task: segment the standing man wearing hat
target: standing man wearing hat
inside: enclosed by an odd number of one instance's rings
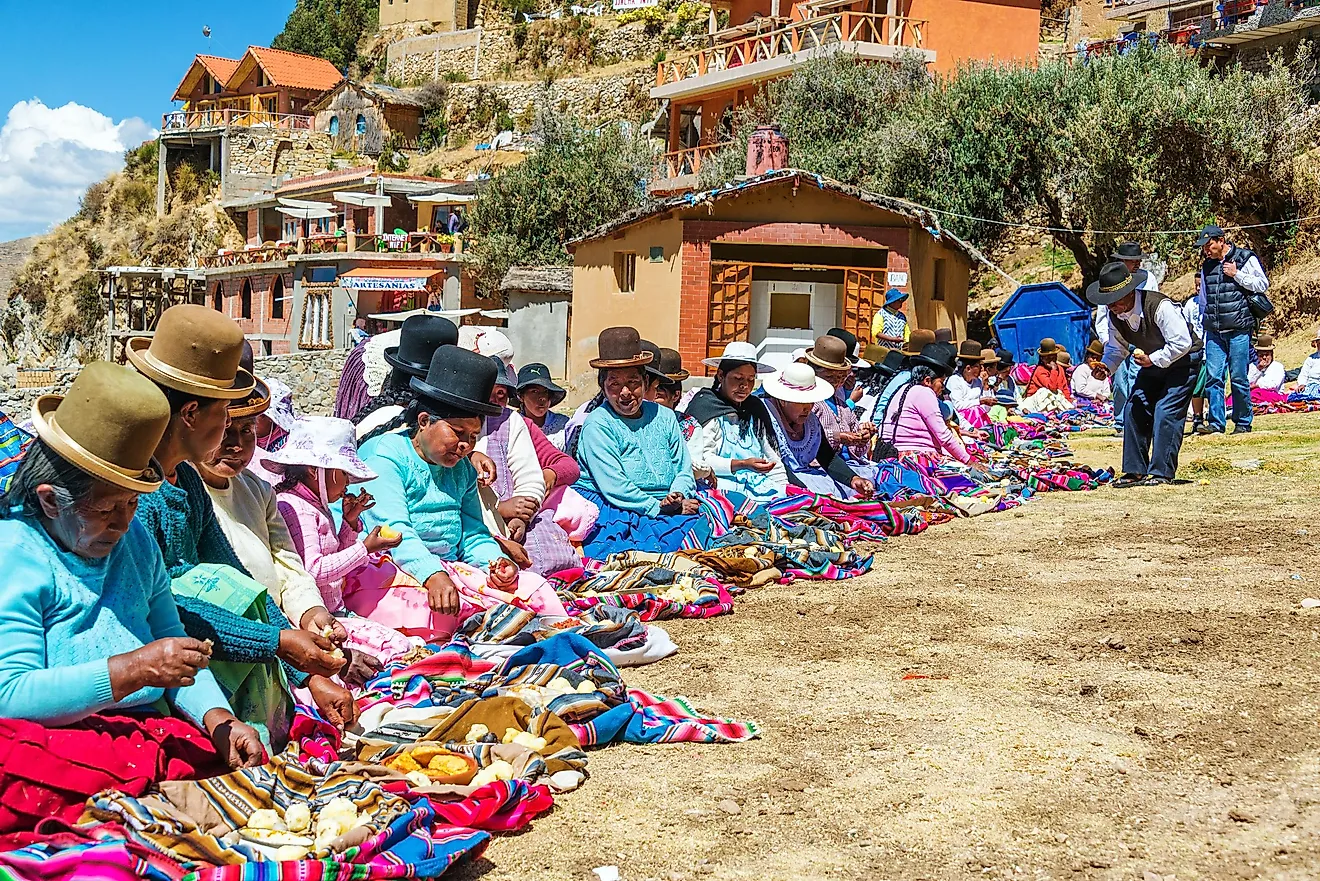
[[[1114,404],[1114,426],[1116,435],[1123,433],[1125,407],[1137,369],[1130,357],[1126,357],[1112,376],[1112,396]],[[1137,273],[1146,255],[1138,242],[1127,241],[1119,244],[1111,254],[1111,260],[1123,263],[1130,272]],[[1109,335],[1109,310],[1104,307],[1096,307],[1094,319],[1094,330],[1102,345],[1108,344]],[[1158,282],[1148,271],[1140,283],[1140,290],[1158,292]]]
[[[1257,256],[1249,249],[1228,243],[1223,229],[1213,224],[1205,227],[1196,241],[1204,258],[1198,278],[1200,303],[1205,337],[1206,395],[1209,407],[1204,434],[1223,433],[1226,427],[1224,376],[1227,368],[1232,384],[1234,433],[1251,432],[1253,414],[1248,373],[1252,337],[1258,325],[1248,303],[1248,294],[1262,294],[1269,288],[1269,281]]]
[[[1099,279],[1086,289],[1088,302],[1109,309],[1110,334],[1102,362],[1112,372],[1129,353],[1138,369],[1127,407],[1123,441],[1122,476],[1113,484],[1117,487],[1167,484],[1175,478],[1183,435],[1183,426],[1196,377],[1190,355],[1194,342],[1193,332],[1180,308],[1161,293],[1139,290],[1142,271],[1132,272],[1122,262],[1111,262],[1103,267]]]
[[[884,305],[881,310],[874,315],[872,323],[872,332],[873,342],[891,349],[904,348],[910,337],[911,332],[907,318],[901,310],[909,295],[897,288],[892,287],[885,291]]]
[[[238,325],[220,313],[201,305],[185,304],[169,308],[160,316],[154,336],[129,338],[126,351],[130,364],[162,390],[170,408],[170,420],[154,454],[165,478],[156,491],[141,497],[136,516],[161,549],[185,628],[195,638],[213,640],[217,661],[212,668],[239,718],[256,728],[270,747],[281,750],[292,719],[292,699],[287,687],[305,685],[309,674],[333,677],[345,663],[333,653],[335,646],[319,634],[293,627],[266,588],[251,578],[219,526],[205,486],[191,462],[207,462],[221,444],[229,419],[229,402],[250,397],[256,385],[252,374],[240,368],[244,340]]]
[[[1274,339],[1272,335],[1262,334],[1256,341],[1255,348],[1258,358],[1257,363],[1250,365],[1248,373],[1249,382],[1251,389],[1260,389],[1278,393],[1286,380],[1285,366],[1274,358]]]

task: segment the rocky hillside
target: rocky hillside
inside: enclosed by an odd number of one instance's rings
[[[30,255],[38,240],[37,236],[3,242],[0,242],[0,299],[7,299],[13,281],[24,263]]]

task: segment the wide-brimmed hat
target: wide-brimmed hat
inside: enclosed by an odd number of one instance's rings
[[[170,406],[164,394],[152,381],[126,367],[99,360],[84,367],[64,395],[43,395],[34,402],[31,414],[34,429],[39,438],[61,458],[90,475],[121,488],[141,493],[151,493],[159,488],[164,477],[153,456],[171,420]]]
[[[1139,243],[1130,241],[1125,241],[1116,246],[1110,257],[1114,260],[1134,260],[1139,261],[1145,258],[1146,254],[1143,251]]]
[[[744,362],[755,366],[758,374],[767,374],[775,371],[774,367],[760,360],[756,347],[749,342],[735,341],[727,344],[722,354],[718,357],[702,359],[703,365],[718,368],[723,361],[733,361]]]
[[[812,347],[806,351],[806,358],[809,364],[828,370],[849,370],[852,366],[845,342],[837,337],[828,334],[816,338]]]
[[[1225,237],[1225,232],[1221,227],[1215,224],[1209,224],[1204,227],[1195,242],[1195,246],[1199,248],[1202,247],[1212,239]]]
[[[488,356],[496,366],[497,371],[496,376],[496,385],[502,386],[508,389],[512,392],[516,393],[518,386],[518,382],[517,377],[512,368],[497,356]]]
[[[265,469],[275,474],[283,474],[287,466],[303,466],[344,471],[351,484],[375,479],[376,473],[362,461],[357,451],[355,426],[348,420],[323,416],[306,416],[298,421],[279,450],[272,452],[258,451],[257,455]]]
[[[993,349],[982,349],[980,359],[982,366],[993,366],[999,364],[1000,360],[997,352]]]
[[[914,329],[910,331],[909,338],[901,351],[903,355],[911,357],[918,355],[925,346],[937,342],[934,331],[926,329]]]
[[[858,339],[855,334],[845,329],[836,327],[829,330],[827,334],[843,340],[847,348],[848,356],[853,367],[859,367],[863,368],[871,366],[870,360],[862,356]]]
[[[254,353],[249,341],[244,340],[242,355],[240,359],[240,368],[254,375],[254,388],[247,397],[230,401],[227,407],[229,418],[236,419],[255,416],[267,411],[271,404],[271,392],[267,382],[255,376],[254,363]]]
[[[913,366],[925,366],[934,370],[939,374],[946,377],[952,375],[957,369],[956,349],[950,343],[936,342],[924,346],[921,352],[912,359]]]
[[[889,306],[906,300],[910,295],[895,287],[890,287],[885,291],[884,300],[884,305]]]
[[[497,378],[497,369],[491,358],[457,346],[445,345],[436,349],[425,377],[412,377],[409,385],[424,403],[428,401],[478,416],[493,416],[499,414],[500,408],[490,403],[490,397]]]
[[[557,406],[566,397],[566,390],[554,383],[551,377],[549,367],[542,363],[534,362],[523,366],[518,372],[516,390],[520,393],[529,387],[536,386],[546,389],[550,393],[551,407]]]
[[[670,383],[680,383],[690,377],[690,372],[683,368],[681,355],[677,350],[670,348],[660,348],[659,371],[664,374]]]
[[[1136,289],[1146,280],[1147,274],[1144,270],[1130,271],[1124,263],[1116,261],[1104,264],[1097,280],[1086,288],[1086,298],[1091,304],[1099,306],[1108,306],[1119,301]]]
[[[653,361],[653,355],[642,348],[640,335],[635,328],[624,326],[604,328],[598,336],[598,357],[589,361],[589,366],[593,369],[609,369],[633,367],[643,367]]]
[[[1320,342],[1320,325],[1318,325],[1312,340],[1313,343]]]
[[[1254,349],[1259,352],[1273,352],[1275,347],[1275,341],[1273,336],[1268,334],[1261,334],[1254,345]]]
[[[271,404],[265,415],[276,425],[285,431],[290,431],[299,418],[293,408],[293,396],[292,391],[288,385],[277,377],[266,380],[271,396]]]
[[[252,375],[239,367],[244,340],[242,332],[236,323],[219,312],[199,304],[181,304],[169,308],[160,316],[153,336],[129,338],[126,349],[127,360],[141,373],[158,384],[199,398],[232,400],[247,397],[255,385]]]
[[[1002,387],[997,390],[995,397],[996,404],[1007,407],[1018,407],[1019,403],[1013,391],[1006,387]]]
[[[959,346],[957,353],[958,360],[970,363],[981,363],[983,360],[981,344],[973,340],[964,340]]]
[[[1041,341],[1038,348],[1038,355],[1058,355],[1061,349],[1054,338],[1045,337]]]
[[[833,396],[835,389],[829,382],[817,376],[809,365],[795,362],[772,374],[763,381],[764,394],[779,400],[798,403],[815,403],[823,401]]]
[[[1086,348],[1085,353],[1098,358],[1103,358],[1105,349],[1104,343],[1097,339],[1090,342]]]
[[[457,345],[459,336],[458,328],[451,320],[435,315],[423,314],[409,317],[402,324],[398,345],[384,349],[383,357],[391,366],[413,376],[424,376],[429,366],[431,357],[440,345]]]

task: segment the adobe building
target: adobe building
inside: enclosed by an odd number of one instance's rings
[[[789,353],[835,325],[853,331],[864,345],[871,339],[871,321],[890,285],[910,293],[906,311],[915,328],[952,328],[955,338],[965,338],[970,269],[982,256],[970,245],[943,229],[935,214],[915,203],[867,192],[803,171],[786,169],[740,180],[713,191],[673,197],[621,217],[568,244],[574,259],[568,378],[581,389],[595,384],[588,361],[596,355],[598,332],[609,325],[633,325],[658,345],[678,348],[687,369],[700,376],[702,359],[719,355],[729,341],[753,342],[770,362],[786,363]]]
[[[314,117],[316,130],[329,134],[335,151],[346,151],[378,158],[391,140],[398,149],[418,149],[423,103],[416,91],[400,89],[385,85],[344,80],[339,85],[316,100],[307,109]]]

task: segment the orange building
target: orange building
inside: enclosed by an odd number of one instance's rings
[[[1034,63],[1039,48],[1040,0],[879,0],[716,0],[715,8],[728,11],[730,26],[712,35],[712,47],[661,61],[651,97],[668,103],[667,153],[654,190],[672,192],[692,188],[704,158],[724,147],[731,137],[732,110],[749,102],[764,82],[787,75],[820,55],[846,51],[871,62],[894,63],[906,54],[916,54],[935,72],[951,72],[967,61]]]
[[[167,115],[164,128],[211,126],[221,123],[234,125],[269,123],[279,116],[304,115],[309,104],[326,92],[336,87],[343,78],[339,70],[325,59],[271,48],[252,46],[238,60],[206,55],[197,55],[173,96],[173,100],[185,102],[182,111]]]

